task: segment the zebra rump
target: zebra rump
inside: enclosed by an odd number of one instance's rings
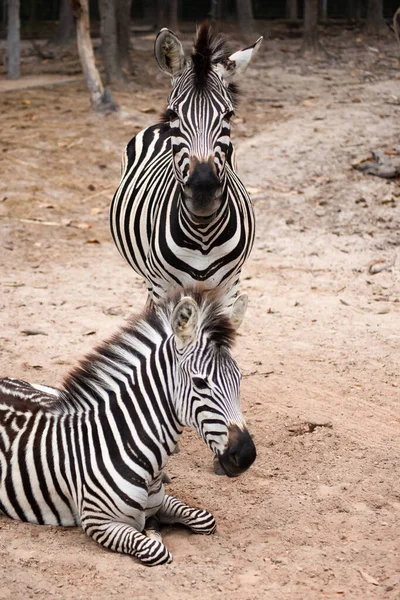
[[[34,523],[69,526],[80,525],[89,536],[108,549],[129,554],[150,565],[170,562],[171,555],[154,529],[154,523],[182,523],[196,533],[211,534],[215,529],[215,520],[208,511],[191,507],[164,492],[162,473],[185,425],[195,429],[218,458],[227,475],[236,476],[248,468],[256,457],[255,446],[246,428],[239,405],[240,372],[231,354],[236,329],[242,321],[247,303],[246,295],[239,296],[233,304],[231,319],[226,315],[220,297],[197,290],[184,290],[133,319],[110,340],[102,344],[67,377],[61,389],[8,378],[0,380],[0,511],[11,518]]]

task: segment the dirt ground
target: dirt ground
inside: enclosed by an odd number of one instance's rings
[[[331,57],[312,66],[298,55],[300,40],[271,33],[244,82],[241,103],[233,132],[241,175],[254,197],[258,231],[253,252],[244,269],[242,283],[251,300],[235,351],[243,372],[242,407],[259,452],[256,462],[246,474],[234,480],[213,475],[210,452],[192,431],[183,436],[180,453],[169,462],[170,492],[188,502],[211,510],[219,528],[213,537],[200,537],[177,527],[164,530],[164,541],[175,557],[171,565],[149,569],[127,556],[106,552],[77,529],[42,527],[0,519],[0,598],[110,599],[249,599],[400,598],[400,286],[399,263],[374,275],[368,270],[373,261],[394,261],[400,242],[400,182],[364,174],[351,167],[380,148],[395,162],[400,162],[400,65],[395,40],[367,41],[359,32],[342,30],[328,31],[323,39]],[[116,115],[99,117],[90,113],[87,93],[76,60],[44,61],[25,55],[23,69],[28,87],[11,90],[5,79],[0,81],[1,140],[0,225],[0,373],[57,386],[79,357],[116,329],[130,311],[140,311],[146,295],[142,280],[122,261],[109,235],[108,214],[110,200],[119,180],[121,151],[134,133],[155,121],[166,100],[170,83],[158,69],[152,54],[153,36],[135,36],[133,57],[136,73],[128,85],[113,94],[122,108]],[[73,78],[59,85],[47,85],[61,74]]]

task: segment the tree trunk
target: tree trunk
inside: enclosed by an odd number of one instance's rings
[[[104,89],[99,72],[96,67],[93,49],[90,34],[90,24],[89,17],[88,0],[71,0],[74,15],[77,20],[77,39],[78,51],[80,58],[84,75],[89,91],[92,108],[96,111],[103,111],[116,110],[117,106],[113,101],[111,95],[107,89]]]
[[[132,0],[117,0],[116,6],[117,34],[118,55],[121,68],[130,68],[129,50],[130,46],[131,22],[131,10]]]
[[[304,7],[304,31],[301,52],[308,57],[315,58],[325,53],[323,48],[319,41],[318,30],[318,0],[305,0]]]
[[[320,0],[319,7],[319,17],[321,21],[325,21],[327,19],[328,13],[328,0]]]
[[[143,12],[144,10],[143,19],[144,24],[150,26],[153,30],[157,24],[157,19],[156,0],[145,0],[147,1],[144,3]]]
[[[361,0],[349,0],[348,5],[347,16],[349,20],[358,23],[361,21],[361,8],[362,8],[361,4]]]
[[[107,84],[117,83],[123,81],[123,76],[119,56],[117,36],[116,4],[117,0],[99,0],[99,8],[101,23],[101,35],[103,62],[106,74],[106,80]]]
[[[156,23],[157,29],[160,29],[166,26],[167,19],[168,7],[167,0],[156,0]]]
[[[393,17],[393,27],[395,34],[399,47],[400,49],[400,6],[395,13]]]
[[[298,13],[297,0],[286,0],[286,19],[290,20],[294,20],[297,19]]]
[[[383,0],[368,0],[367,11],[367,33],[370,35],[378,35],[387,32],[387,27],[385,21],[383,17]]]
[[[73,39],[75,31],[73,14],[71,5],[69,0],[61,0],[59,15],[59,22],[56,33],[51,41],[51,43],[58,46],[62,46],[67,44]]]
[[[20,77],[20,0],[8,0],[8,15],[7,38],[7,75],[8,79],[16,79]]]
[[[167,27],[176,33],[179,33],[179,22],[178,15],[179,5],[178,0],[169,0],[168,5],[168,12]]]
[[[240,31],[245,35],[251,35],[253,31],[253,15],[252,0],[236,0],[236,10],[237,20],[239,27]]]

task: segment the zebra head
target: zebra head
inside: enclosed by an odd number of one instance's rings
[[[226,176],[225,167],[226,158],[232,153],[230,137],[230,120],[234,114],[237,93],[237,89],[234,82],[237,76],[244,72],[261,44],[262,37],[252,46],[229,55],[225,40],[220,36],[213,33],[207,24],[203,24],[198,30],[191,59],[187,60],[181,43],[171,31],[165,28],[160,31],[155,41],[155,55],[160,68],[171,76],[173,87],[165,114],[165,121],[170,125],[174,172],[177,180],[182,188],[182,197],[186,207],[194,218],[198,220],[211,219],[222,203]]]
[[[195,429],[218,458],[223,471],[229,476],[236,476],[249,468],[256,458],[255,446],[245,424],[239,405],[240,372],[236,362],[230,353],[235,336],[235,330],[242,322],[247,305],[247,294],[242,294],[237,297],[233,305],[230,317],[223,312],[223,307],[217,302],[204,302],[204,296],[194,294],[182,298],[176,305],[172,314],[171,321],[178,360],[176,391],[177,404],[176,409],[180,422]]]

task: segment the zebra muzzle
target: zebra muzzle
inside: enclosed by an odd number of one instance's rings
[[[238,426],[234,425],[228,428],[229,433],[228,438],[228,444],[226,450],[218,456],[219,462],[226,475],[230,477],[235,477],[247,470],[256,459],[256,447],[247,429],[240,429]]]
[[[199,217],[206,217],[215,213],[220,205],[222,192],[221,183],[216,173],[211,160],[204,162],[196,161],[186,185],[184,187],[184,196],[190,212]]]

